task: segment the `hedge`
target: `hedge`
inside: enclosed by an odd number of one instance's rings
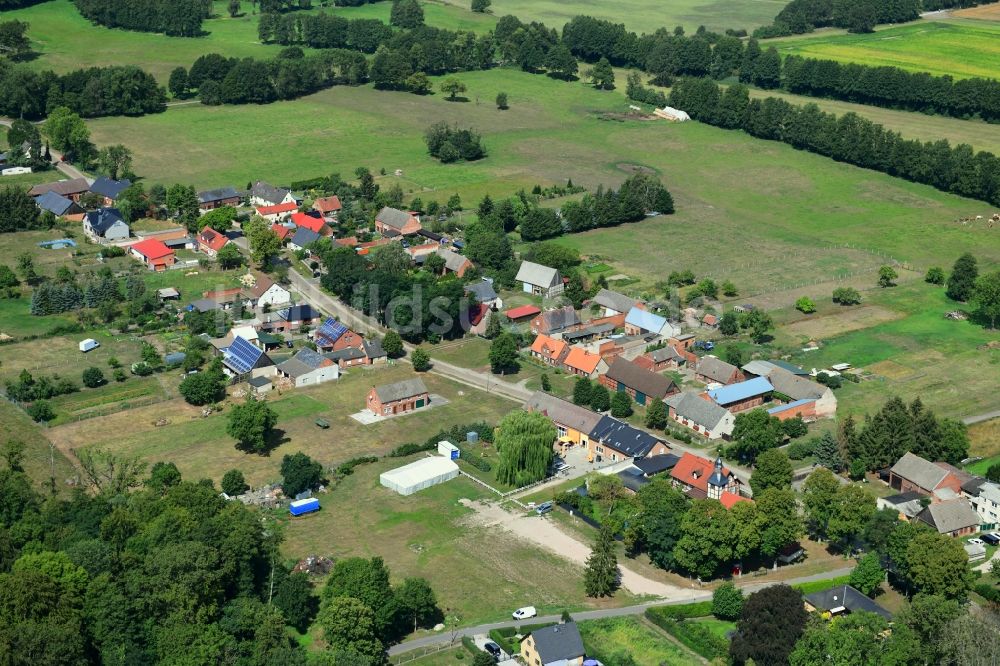
[[[462,644],[471,654],[475,655],[482,651],[475,644],[472,638],[466,636],[462,636],[461,640]]]
[[[349,475],[353,473],[353,469],[359,465],[378,462],[378,457],[374,456],[363,456],[359,457],[353,458],[341,464],[337,468],[337,472],[342,475]]]
[[[1000,591],[993,585],[986,583],[981,583],[974,586],[974,591],[986,600],[992,604],[1000,604]]]
[[[653,607],[646,610],[646,617],[655,622],[654,615],[676,619],[683,619],[712,616],[712,600],[705,600],[707,601],[695,602],[685,604]]]
[[[674,637],[691,650],[708,660],[723,658],[729,653],[729,641],[714,634],[706,627],[695,621],[689,621],[684,618],[673,617],[666,613],[654,612],[668,610],[665,608],[651,608],[646,611],[646,618]],[[698,603],[689,606],[697,606],[699,611],[706,604],[710,612],[711,602]],[[690,613],[696,609],[688,609]]]
[[[426,442],[422,444],[418,443],[407,443],[399,446],[392,450],[388,455],[388,457],[405,457],[417,453],[426,451],[435,450],[437,446],[437,442]]]
[[[488,635],[491,640],[499,645],[503,650],[509,654],[514,654],[519,652],[519,644],[514,637],[517,632],[512,628],[505,628],[501,629],[494,629],[489,631]]]

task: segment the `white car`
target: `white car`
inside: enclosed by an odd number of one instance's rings
[[[537,614],[536,608],[532,606],[523,607],[516,610],[512,614],[513,619],[517,620],[521,620],[535,617]]]
[[[983,540],[978,538],[972,538],[968,540],[968,543],[981,546],[984,546],[985,544]]]

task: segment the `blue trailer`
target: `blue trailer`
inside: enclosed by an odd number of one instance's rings
[[[291,502],[290,507],[290,512],[292,516],[298,516],[317,511],[320,509],[320,504],[318,498],[308,498]]]

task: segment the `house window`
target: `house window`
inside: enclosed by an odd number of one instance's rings
[[[387,406],[383,408],[383,414],[385,415],[389,415],[391,412],[391,408]]]
[[[604,448],[601,446],[596,446],[596,452],[599,453],[603,454],[604,452]]]
[[[567,431],[565,427],[557,425],[557,435],[558,437],[562,437],[566,436]]]

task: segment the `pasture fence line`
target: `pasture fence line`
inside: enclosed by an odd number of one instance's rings
[[[455,645],[452,643],[446,643],[408,651],[402,654],[391,657],[390,659],[392,666],[398,666],[405,664],[452,649]]]

